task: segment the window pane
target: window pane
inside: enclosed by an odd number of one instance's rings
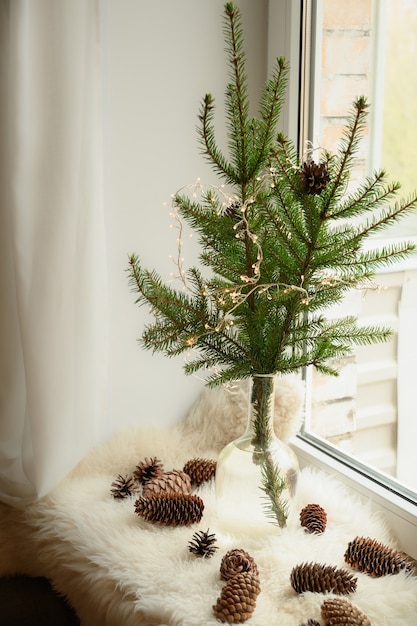
[[[415,154],[417,142],[417,73],[414,68],[417,51],[417,2],[413,0],[324,0],[312,4],[316,7],[313,38],[314,51],[311,92],[312,96],[309,136],[314,148],[333,150],[340,139],[348,110],[359,95],[366,95],[371,104],[370,122],[355,165],[352,187],[373,169],[386,168],[391,178],[402,182],[402,195],[408,196],[417,186],[417,168]],[[363,323],[385,324],[394,329],[394,338],[388,343],[362,347],[354,355],[340,363],[340,377],[332,379],[310,371],[311,391],[311,410],[306,421],[306,430],[329,441],[365,463],[397,479],[417,492],[417,459],[411,448],[412,442],[417,440],[417,421],[414,415],[413,389],[417,381],[417,334],[414,321],[417,317],[417,258],[377,276],[379,289],[350,294],[343,306],[343,314],[356,314]],[[417,236],[417,215],[412,216],[384,233],[386,237]]]
[[[417,47],[417,5],[415,0],[390,0],[387,4],[387,11],[386,46],[383,123],[382,162],[394,176],[402,181],[405,191],[412,192],[416,185],[417,105],[417,74],[416,69]]]

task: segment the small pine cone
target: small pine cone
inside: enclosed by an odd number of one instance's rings
[[[306,622],[299,625],[301,626],[320,626],[320,623],[313,619],[310,619]]]
[[[149,522],[170,526],[187,526],[200,521],[202,517],[204,508],[204,502],[198,495],[171,493],[146,498],[142,496],[137,499],[135,503],[135,512]]]
[[[238,221],[242,219],[241,205],[239,202],[234,202],[229,205],[226,208],[224,212],[228,217],[236,221]]]
[[[357,582],[357,578],[344,569],[338,569],[333,566],[328,566],[318,563],[304,563],[294,567],[291,572],[290,581],[293,588],[297,593],[302,593],[307,591],[323,593],[330,592],[341,595],[346,595],[356,590]]]
[[[247,572],[259,575],[258,568],[253,558],[243,549],[232,549],[223,556],[220,567],[220,575],[222,580],[229,580],[238,574]]]
[[[242,623],[251,617],[256,605],[256,600],[261,590],[258,575],[250,572],[244,572],[236,575],[226,583],[222,590],[221,594],[213,608],[214,616],[223,623],[237,624]]]
[[[412,572],[414,568],[409,558],[402,553],[370,538],[361,537],[357,537],[349,543],[344,556],[345,562],[355,570],[366,573],[373,577],[380,577],[386,575],[399,573],[403,569]]]
[[[325,622],[326,626],[371,626],[371,622],[367,616],[355,606],[345,599],[339,598],[329,598],[324,601],[321,607],[321,611],[322,617]]]
[[[162,473],[161,475],[153,478],[145,482],[143,489],[143,497],[151,497],[154,495],[160,495],[164,493],[191,493],[191,480],[188,474],[179,470],[174,470]]]
[[[155,457],[150,458],[146,458],[137,465],[134,473],[134,477],[139,483],[144,484],[149,481],[159,476],[163,473],[163,466],[161,461]]]
[[[210,480],[215,476],[216,468],[217,464],[215,460],[207,459],[196,458],[188,461],[184,466],[183,471],[190,476],[191,481],[193,485],[200,486],[201,484]]]
[[[309,504],[303,508],[300,513],[300,520],[301,526],[305,528],[309,533],[321,534],[325,531],[327,522],[327,513],[320,505],[316,504]]]
[[[310,195],[319,195],[326,187],[330,179],[329,173],[327,167],[324,163],[317,164],[312,160],[308,162],[304,162],[299,173],[302,186],[305,192]]]
[[[218,548],[215,544],[216,540],[215,534],[209,534],[209,529],[206,531],[201,531],[197,532],[193,535],[192,539],[189,543],[189,551],[199,557],[208,558],[212,557]]]
[[[134,494],[136,490],[135,484],[133,478],[127,475],[123,477],[120,473],[116,479],[111,485],[111,493],[115,499],[122,499],[130,496]]]

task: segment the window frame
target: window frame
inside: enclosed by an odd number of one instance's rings
[[[301,150],[306,136],[305,130],[311,121],[312,112],[309,103],[314,94],[314,78],[318,70],[311,61],[311,47],[319,45],[319,37],[315,37],[314,29],[316,12],[321,10],[321,0],[277,0],[269,0],[268,29],[268,56],[269,70],[276,56],[283,55],[287,59],[292,69],[290,73],[287,104],[283,114],[283,124],[285,132],[295,141]],[[335,447],[309,434],[301,432],[290,442],[298,457],[301,467],[312,466],[337,477],[350,491],[363,499],[368,500],[373,510],[382,512],[387,522],[395,533],[401,549],[413,558],[417,560],[417,503],[412,491],[400,488],[398,484],[339,450]]]

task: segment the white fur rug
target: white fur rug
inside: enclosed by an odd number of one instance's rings
[[[190,527],[167,528],[144,522],[134,512],[134,497],[119,501],[110,495],[111,484],[118,474],[131,473],[139,461],[155,455],[164,463],[165,469],[181,469],[186,461],[197,456],[216,458],[222,436],[219,424],[215,445],[209,446],[209,430],[194,430],[200,421],[207,422],[208,406],[202,412],[198,405],[181,426],[168,429],[140,429],[119,434],[95,450],[47,497],[27,508],[25,512],[2,507],[0,569],[2,574],[20,572],[48,577],[58,591],[66,595],[80,617],[83,626],[213,626],[218,623],[211,612],[224,584],[219,577],[220,560],[230,548],[243,548],[255,559],[259,570],[262,590],[248,626],[298,626],[310,618],[320,622],[320,606],[326,596],[316,593],[296,594],[289,582],[292,567],[308,560],[346,568],[343,557],[348,542],[358,536],[368,536],[396,548],[393,536],[382,519],[361,502],[352,498],[336,480],[308,469],[303,470],[288,527],[274,536],[255,541],[252,537],[224,536],[216,531],[213,484],[203,485],[198,492],[205,502],[204,516],[200,523]],[[357,591],[347,598],[368,616],[373,626],[417,626],[417,578],[404,574],[375,578],[355,572],[358,579]],[[310,535],[300,527],[298,515],[302,507],[310,503],[319,503],[326,510],[328,518],[326,531],[321,535]],[[219,549],[211,559],[197,559],[188,551],[188,544],[196,530],[216,532]]]

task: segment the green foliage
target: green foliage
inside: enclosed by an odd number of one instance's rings
[[[262,484],[261,488],[266,497],[265,502],[265,516],[270,518],[272,522],[282,528],[286,526],[289,507],[288,502],[283,495],[287,486],[286,479],[282,477],[276,463],[269,457],[271,456],[266,453],[261,469],[262,473]]]
[[[313,162],[302,163],[293,144],[276,129],[285,95],[288,67],[283,57],[278,59],[261,97],[258,117],[250,118],[241,15],[235,5],[229,2],[225,4],[224,27],[230,75],[225,97],[229,152],[226,156],[217,145],[214,123],[215,99],[208,93],[203,99],[199,115],[198,136],[202,152],[228,190],[214,189],[203,191],[199,200],[180,192],[174,196],[173,205],[178,216],[197,232],[201,249],[200,262],[210,275],[195,266],[183,272],[180,288],[168,287],[157,273],[143,267],[137,254],[129,257],[129,279],[139,305],[150,304],[155,319],[142,333],[142,346],[172,356],[194,349],[184,366],[187,375],[202,369],[209,370],[207,382],[213,384],[260,374],[293,372],[312,364],[324,373],[336,374],[331,365],[332,359],[349,355],[354,346],[387,340],[392,332],[388,329],[375,326],[362,328],[353,316],[330,321],[326,316],[326,308],[342,300],[348,290],[368,286],[377,269],[384,267],[411,253],[415,246],[408,242],[372,249],[367,243],[370,238],[416,209],[417,198],[396,202],[399,185],[388,183],[385,171],[376,172],[364,180],[353,193],[348,188],[352,167],[366,123],[368,104],[361,96],[353,104],[342,141],[334,154],[324,153],[317,164]],[[321,186],[314,186],[314,173],[322,177]],[[313,186],[307,186],[306,173],[311,172]]]

